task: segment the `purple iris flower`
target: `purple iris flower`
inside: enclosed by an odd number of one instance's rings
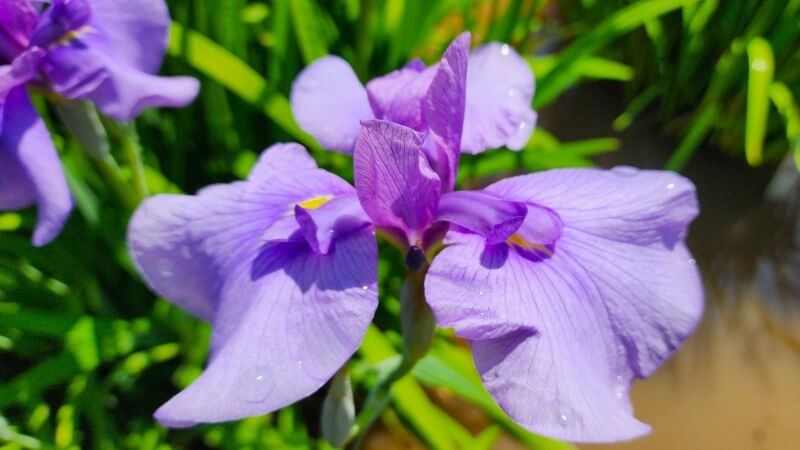
[[[216,422],[267,413],[295,402],[319,389],[354,353],[364,335],[377,306],[377,247],[373,229],[359,204],[354,189],[342,179],[319,168],[299,144],[278,144],[265,151],[246,181],[208,187],[195,196],[159,195],[144,201],[130,222],[128,241],[134,259],[152,289],[213,325],[210,362],[201,376],[157,411],[156,418],[168,426],[187,426],[200,422]]]
[[[413,60],[401,69],[372,80],[363,86],[347,62],[338,56],[326,56],[314,62],[300,73],[294,83],[291,94],[292,109],[299,125],[318,140],[325,148],[352,154],[359,129],[359,121],[371,119],[386,120],[407,126],[419,132],[425,132],[429,124],[425,109],[432,83],[440,69],[440,63],[426,68],[421,60]],[[526,144],[534,128],[537,117],[531,106],[534,89],[534,78],[527,63],[508,44],[490,43],[471,51],[466,82],[466,99],[462,138],[460,145],[461,151],[472,154],[504,146],[518,151]]]
[[[534,432],[571,441],[598,442],[629,439],[647,433],[648,427],[634,419],[627,391],[634,379],[649,376],[691,334],[703,311],[703,297],[698,272],[684,243],[685,234],[698,209],[693,184],[677,174],[628,168],[557,170],[505,179],[480,191],[452,191],[469,95],[469,36],[460,37],[447,49],[418,105],[426,123],[422,131],[391,120],[363,120],[354,140],[355,188],[319,168],[297,144],[281,144],[264,153],[247,181],[207,188],[195,196],[157,196],[143,203],[129,227],[129,247],[140,270],[153,290],[213,324],[211,359],[200,378],[161,408],[155,416],[169,427],[227,420],[274,411],[316,391],[355,351],[377,306],[375,228],[386,230],[408,249],[410,269],[425,273],[425,296],[440,326],[454,328],[457,335],[471,342],[477,368],[487,389],[513,419]],[[444,248],[428,262],[443,238]]]
[[[169,19],[166,4],[161,0],[55,0],[48,2],[21,0],[0,0],[0,210],[15,210],[38,204],[39,216],[33,239],[34,245],[45,245],[58,235],[73,205],[58,156],[44,124],[29,100],[26,87],[53,92],[67,99],[91,101],[106,115],[121,121],[131,120],[146,106],[184,106],[196,97],[199,86],[197,80],[183,77],[169,78],[155,76],[166,50]]]

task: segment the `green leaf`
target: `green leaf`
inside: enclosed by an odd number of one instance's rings
[[[477,436],[474,439],[468,446],[464,447],[467,450],[491,450],[502,432],[501,428],[495,425],[490,425]]]
[[[539,108],[551,102],[581,77],[581,64],[590,56],[622,35],[663,14],[696,2],[700,0],[643,0],[619,10],[586,33],[581,35],[577,40],[564,51],[557,55],[555,65],[544,78],[540,80],[538,89],[534,99],[534,108]]]
[[[406,375],[392,386],[392,400],[398,413],[402,415],[412,428],[434,449],[447,449],[458,448],[471,439],[471,435],[448,415],[432,403],[420,386],[411,375]],[[370,325],[360,348],[359,353],[370,363],[377,364],[384,360],[394,357],[397,353],[388,340],[374,325]]]
[[[783,82],[775,81],[770,85],[769,95],[776,107],[783,117],[786,125],[786,136],[790,143],[790,147],[793,152],[794,162],[799,172],[800,170],[800,109],[788,87]]]
[[[72,354],[81,370],[86,371],[94,370],[99,365],[100,359],[98,353],[98,345],[95,333],[94,320],[89,317],[83,317],[66,333],[64,341],[66,350]]]
[[[320,17],[321,11],[311,0],[290,0],[289,2],[292,20],[295,32],[305,63],[308,64],[321,57],[327,55],[328,51],[328,45],[326,40],[322,23]]]
[[[270,12],[269,8],[266,4],[262,3],[251,3],[241,10],[240,15],[241,20],[246,23],[251,24],[255,24],[259,23],[263,21],[268,17]]]
[[[692,121],[692,125],[676,150],[668,161],[665,167],[667,170],[680,171],[688,161],[703,141],[719,116],[719,112],[716,107],[712,105],[704,108],[699,112],[697,117]]]
[[[747,108],[745,132],[745,152],[748,163],[752,166],[759,166],[763,159],[763,147],[769,113],[769,89],[772,82],[774,70],[774,59],[772,49],[768,41],[762,38],[755,38],[747,45],[747,52],[749,64],[749,70],[747,100]]]
[[[239,58],[201,34],[184,28],[180,23],[172,22],[168,53],[172,56],[182,58],[195,69],[231,91],[243,100],[260,109],[286,132],[311,149],[321,150],[319,144],[309,135],[300,129],[295,121],[287,98],[270,90],[265,79]]]

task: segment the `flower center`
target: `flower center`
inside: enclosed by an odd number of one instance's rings
[[[54,44],[64,45],[79,37],[89,30],[88,24],[91,17],[91,12],[87,0],[61,0],[53,3],[51,7],[42,13],[30,41],[31,45],[46,48]]]
[[[546,257],[548,258],[553,256],[553,251],[545,246],[540,244],[530,242],[521,237],[520,235],[515,233],[506,240],[506,243],[510,246],[517,248],[521,250],[538,254],[542,257]]]

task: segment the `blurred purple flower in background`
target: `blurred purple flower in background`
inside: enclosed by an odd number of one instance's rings
[[[404,125],[423,133],[430,123],[424,105],[426,96],[439,69],[439,63],[427,68],[420,60],[414,60],[401,69],[368,82],[365,89],[347,62],[338,56],[326,56],[314,62],[300,73],[294,83],[291,95],[292,109],[299,125],[318,140],[324,148],[352,154],[357,136],[359,121],[369,119],[382,119]],[[473,154],[489,149],[505,146],[514,150],[522,149],[535,127],[536,115],[531,106],[534,90],[534,77],[528,65],[508,44],[490,43],[473,50],[469,57],[469,66],[466,82],[466,99],[461,150]]]
[[[35,2],[27,0],[0,0],[0,210],[15,210],[38,204],[39,216],[33,239],[34,245],[45,245],[57,236],[72,207],[72,202],[58,156],[44,123],[33,108],[25,87],[49,91],[67,99],[91,101],[106,115],[121,121],[131,120],[145,107],[184,106],[193,100],[200,88],[196,79],[182,77],[168,78],[155,76],[166,50],[169,16],[164,0],[55,0],[51,2]]]
[[[369,96],[354,80],[352,91],[329,85],[329,97],[315,97],[320,102],[344,100],[358,92],[369,98],[376,119],[361,115],[365,108],[336,113],[334,109],[356,102],[322,105],[317,112],[303,99],[318,87],[307,78],[325,65],[342,68],[340,59],[328,58],[307,69],[295,85],[295,113],[301,123],[314,111],[325,128],[309,128],[325,145],[345,152],[353,147],[355,188],[317,167],[298,145],[286,144],[265,152],[247,181],[207,188],[195,196],[159,196],[145,202],[131,222],[128,241],[138,267],[154,290],[214,325],[210,363],[201,377],[159,410],[156,417],[171,427],[218,421],[271,412],[316,391],[355,352],[377,305],[375,227],[383,231],[406,250],[409,269],[425,276],[424,295],[439,324],[471,342],[476,364],[486,387],[512,419],[534,432],[571,441],[599,442],[629,439],[646,433],[649,428],[634,418],[627,392],[634,378],[647,377],[688,337],[703,313],[703,295],[698,272],[684,243],[687,227],[699,211],[693,184],[675,173],[626,168],[557,170],[505,179],[480,191],[453,191],[461,146],[498,142],[497,126],[467,140],[472,72],[489,77],[486,67],[468,68],[467,64],[490,64],[469,54],[469,36],[463,34],[450,45],[439,64],[421,73],[416,64],[368,85]],[[387,86],[406,77],[413,81],[395,94]],[[517,125],[515,133],[501,133],[507,146],[523,131]],[[514,78],[507,73],[495,73],[499,86]],[[333,82],[335,75],[328,74],[315,82]],[[413,83],[424,78],[424,89]],[[333,139],[339,126],[342,139]]]

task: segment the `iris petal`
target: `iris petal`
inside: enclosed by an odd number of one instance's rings
[[[17,209],[28,206],[35,201],[38,208],[38,217],[33,239],[34,245],[40,246],[49,243],[58,235],[70,213],[73,206],[73,202],[58,155],[44,122],[38,115],[28,97],[24,87],[17,87],[12,89],[4,100],[0,100],[0,209]]]

